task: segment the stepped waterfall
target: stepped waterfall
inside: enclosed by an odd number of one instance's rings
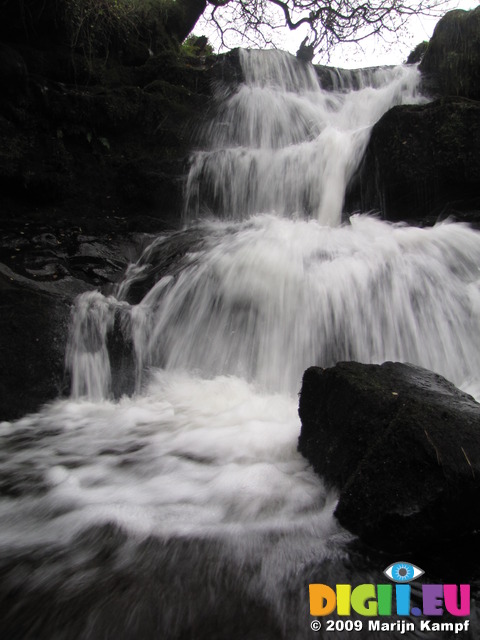
[[[314,68],[280,51],[240,51],[244,81],[234,90],[220,91],[214,117],[202,133],[203,147],[192,154],[186,187],[183,228],[157,236],[130,267],[114,293],[88,292],[76,299],[66,357],[73,393],[14,423],[0,424],[0,481],[5,490],[0,500],[3,583],[13,602],[4,617],[14,620],[21,638],[271,639],[300,640],[311,636],[307,589],[321,565],[325,583],[351,583],[355,576],[370,582],[368,563],[353,558],[344,546],[352,538],[332,517],[337,495],[325,487],[296,449],[300,425],[297,410],[302,373],[310,365],[330,366],[345,359],[375,364],[390,360],[414,363],[433,370],[479,398],[480,394],[480,233],[465,225],[446,222],[427,229],[388,223],[362,212],[347,218],[343,209],[345,192],[363,156],[373,125],[391,106],[425,102],[419,91],[419,74],[415,67],[380,68],[334,77],[334,90],[322,90]]]

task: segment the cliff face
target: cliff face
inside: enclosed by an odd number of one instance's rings
[[[5,89],[0,106],[0,130],[6,143],[0,149],[1,223],[10,224],[11,214],[36,208],[51,219],[61,210],[75,221],[91,218],[96,222],[111,215],[128,220],[125,226],[140,225],[143,217],[157,217],[160,209],[164,218],[178,217],[185,163],[192,140],[192,124],[201,121],[211,90],[213,60],[187,58],[167,50],[149,58],[140,66],[113,66],[95,69],[87,85],[75,81],[75,70],[72,66],[54,79],[48,74],[48,65],[32,73],[19,52],[5,45],[0,51],[0,58],[4,63],[3,85],[10,89],[16,84],[15,94],[9,96]]]
[[[195,140],[195,130],[207,113],[213,86],[233,72],[235,56],[213,57],[199,47],[180,48],[167,38],[156,42],[155,52],[148,50],[146,36],[115,46],[106,57],[101,49],[87,54],[66,45],[58,31],[50,31],[51,22],[40,22],[36,33],[15,28],[12,14],[12,29],[7,43],[4,20],[0,32],[5,40],[0,45],[0,179],[0,287],[2,294],[0,389],[1,420],[18,417],[69,388],[64,375],[64,357],[71,303],[77,294],[94,287],[111,287],[146,242],[145,235],[181,225],[183,183],[189,152]],[[7,2],[0,10],[15,12],[19,5]]]

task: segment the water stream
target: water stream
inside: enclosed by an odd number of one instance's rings
[[[423,100],[417,93],[418,75],[415,68],[382,69],[356,76],[356,90],[343,85],[332,92],[323,91],[312,68],[281,52],[241,52],[245,82],[221,104],[207,132],[208,147],[193,154],[187,185],[185,229],[156,238],[129,270],[113,296],[91,291],[76,300],[66,361],[72,375],[72,397],[55,402],[36,415],[0,425],[0,513],[1,629],[7,638],[105,638],[219,639],[228,638],[300,640],[311,636],[307,586],[310,580],[329,583],[378,580],[384,567],[373,568],[344,548],[350,537],[334,520],[335,494],[325,488],[296,450],[298,433],[297,398],[303,370],[311,364],[329,366],[340,360],[414,362],[438,372],[479,396],[480,234],[464,225],[446,223],[427,229],[388,224],[368,215],[357,215],[341,226],[343,195],[364,151],[372,124],[392,105]],[[130,394],[120,396],[123,375],[130,379]],[[121,336],[112,348],[109,335]]]
[[[318,220],[322,225],[340,225],[345,190],[363,155],[372,126],[388,109],[397,104],[426,102],[418,91],[419,73],[416,67],[376,68],[362,71],[336,82],[336,91],[322,91],[313,66],[303,64],[285,52],[275,51],[241,51],[241,61],[246,81],[222,104],[216,117],[207,129],[205,137],[207,148],[194,154],[187,184],[186,212],[188,219],[209,210],[222,218],[239,220],[258,213],[272,213],[290,218],[307,215]]]

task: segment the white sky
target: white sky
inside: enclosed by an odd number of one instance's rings
[[[363,42],[363,51],[352,45],[338,46],[331,55],[329,60],[315,58],[313,62],[348,68],[354,68],[381,65],[399,64],[405,61],[409,53],[416,45],[424,40],[429,40],[438,21],[438,17],[429,18],[413,16],[408,23],[408,31],[400,43],[396,43],[388,47],[380,39],[376,42],[370,39]],[[277,46],[295,54],[307,31],[297,31],[291,32],[286,28],[277,40]],[[450,0],[441,13],[457,8],[468,10],[479,6],[478,0]],[[214,47],[218,45],[215,39],[214,33],[210,25],[204,21],[199,21],[193,32],[207,35]],[[244,46],[250,46],[246,42]]]
[[[331,58],[330,64],[334,66],[343,66],[348,68],[361,67],[366,67],[381,64],[398,64],[404,62],[413,48],[422,41],[430,39],[439,18],[435,17],[430,18],[414,16],[409,20],[409,31],[404,40],[404,44],[400,43],[394,45],[390,51],[385,51],[379,43],[375,47],[375,43],[367,41],[365,47],[365,53],[359,52],[353,55],[339,49]],[[479,4],[477,0],[456,0],[448,3],[448,6],[441,12],[445,13],[449,10],[458,8],[466,10],[476,8]]]

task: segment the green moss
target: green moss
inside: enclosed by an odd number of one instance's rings
[[[185,57],[190,57],[195,58],[201,56],[213,55],[213,49],[206,36],[197,36],[191,33],[182,44],[180,48],[180,54]]]

